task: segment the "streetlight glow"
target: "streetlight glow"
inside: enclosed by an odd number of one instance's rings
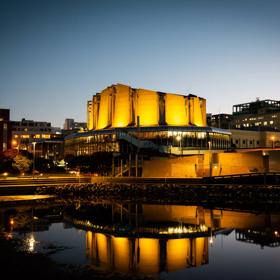
[[[275,136],[273,136],[275,135],[271,136],[272,146],[273,149],[274,147]]]
[[[182,136],[181,135],[177,135],[176,138],[176,139],[179,143],[180,154],[182,155],[182,142],[181,144]]]

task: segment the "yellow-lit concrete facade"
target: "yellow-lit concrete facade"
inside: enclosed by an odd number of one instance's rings
[[[165,125],[174,126],[206,126],[206,100],[200,97],[189,95],[188,96],[176,94],[166,93],[143,89],[135,89],[125,85],[117,84],[106,88],[101,92],[93,96],[92,100],[87,102],[87,122],[89,130],[96,130],[108,128],[118,128],[138,126],[145,127]]]
[[[89,156],[101,152],[119,154],[122,158],[122,163],[118,160],[117,172],[122,172],[122,166],[128,166],[133,161],[136,154],[139,159],[150,153],[181,156],[200,154],[210,150],[224,150],[230,148],[230,131],[221,129],[208,127],[206,124],[206,99],[193,95],[183,95],[170,93],[166,93],[144,89],[136,89],[126,85],[117,84],[108,87],[93,96],[91,100],[87,102],[87,121],[88,131],[69,135],[65,139],[64,151],[65,155],[84,156]],[[132,171],[128,171],[128,176],[132,176]],[[139,176],[138,168],[135,176]],[[112,170],[113,175],[116,171]]]

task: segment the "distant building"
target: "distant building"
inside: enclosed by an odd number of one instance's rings
[[[263,131],[239,129],[232,129],[230,130],[231,134],[231,143],[233,148],[241,149],[260,148],[273,148],[280,147],[280,132],[276,131]]]
[[[241,129],[256,128],[260,130],[280,130],[280,101],[272,100],[269,99],[265,100],[260,100],[258,99],[254,102],[239,104],[233,106],[233,114],[232,127],[234,128]]]
[[[87,123],[85,122],[75,122],[74,119],[65,119],[64,126],[63,125],[63,130],[67,131],[68,130],[75,130],[73,131],[85,130],[87,127]]]
[[[50,122],[37,121],[31,120],[27,120],[23,118],[21,121],[11,121],[12,139],[13,148],[20,150],[26,150],[32,153],[35,145],[36,158],[38,156],[46,158],[61,159],[63,154],[63,137],[61,133],[57,128],[53,128]]]
[[[74,119],[67,119],[69,118],[65,119],[63,127],[64,130],[71,130],[74,125]]]
[[[41,157],[46,159],[50,159],[54,161],[59,161],[63,159],[64,157],[64,139],[61,135],[61,137],[46,139],[39,140],[36,144],[35,149],[36,157]],[[29,147],[29,151],[32,152],[34,147],[30,143]]]
[[[217,114],[213,115],[211,114],[207,114],[207,124],[208,126],[220,128],[225,129],[230,129],[232,126],[232,116],[231,114],[227,114],[223,113],[224,114]]]
[[[10,110],[8,109],[0,109],[0,152],[2,152],[6,150],[11,148],[12,138],[11,128],[10,117]]]
[[[31,142],[36,142],[42,139],[50,139],[51,137],[51,123],[49,122],[44,122],[31,120],[27,120],[24,118],[20,121],[11,121],[12,129],[13,146],[18,149],[21,150],[28,150],[29,144],[33,143]]]

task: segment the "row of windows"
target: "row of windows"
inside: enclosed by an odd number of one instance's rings
[[[240,140],[236,139],[231,141],[233,142],[231,143],[237,144],[241,143],[244,144],[248,144],[249,143],[251,145],[255,142],[258,146],[260,142],[259,141],[249,140],[251,141],[245,140]]]
[[[15,133],[14,138],[24,138],[22,139],[34,138],[38,139],[42,138],[47,139],[51,138],[51,135],[49,134],[37,134],[33,135],[27,134],[16,134]]]
[[[263,123],[261,122],[252,123],[236,124],[235,127],[238,128],[245,127],[264,126],[272,126],[274,123],[274,121],[268,121],[270,122],[264,121]]]
[[[35,127],[33,126],[38,127],[51,127],[51,123],[41,122],[12,122],[12,125],[15,126],[22,126]]]
[[[35,128],[31,129],[25,128],[20,128],[22,127],[16,128],[15,127],[11,130],[16,131],[27,131],[25,132],[29,131],[31,132],[42,131],[51,132],[51,129],[49,128]]]

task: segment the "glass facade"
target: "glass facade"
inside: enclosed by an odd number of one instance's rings
[[[220,150],[225,150],[230,148],[230,131],[206,127],[173,127],[165,126],[167,127],[124,128],[122,129],[96,130],[88,132],[72,134],[65,138],[65,155],[72,155],[76,156],[85,155],[91,155],[97,152],[111,152],[118,153],[123,152],[132,147],[142,150],[151,150],[166,153],[170,153],[170,147],[176,147],[182,151],[180,152],[195,150],[194,154],[199,150],[207,150],[211,149]]]

